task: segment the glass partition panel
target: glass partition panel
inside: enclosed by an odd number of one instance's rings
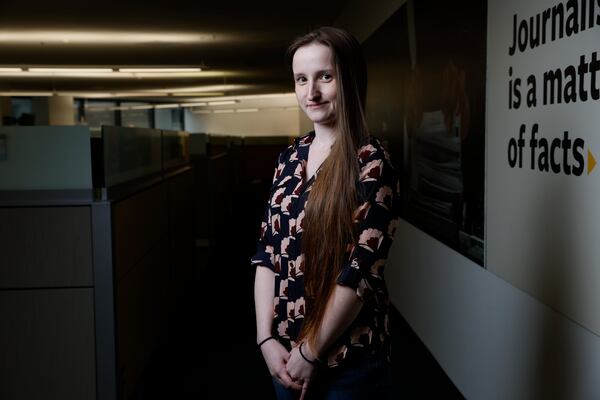
[[[162,165],[161,131],[147,128],[104,127],[102,129],[104,169],[104,182],[107,187],[113,186],[127,181],[161,172]]]

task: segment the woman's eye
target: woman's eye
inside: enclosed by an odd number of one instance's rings
[[[306,78],[304,77],[297,77],[296,79],[296,83],[304,83],[306,82]]]
[[[332,80],[332,78],[333,78],[331,74],[323,74],[322,77],[323,80],[328,81]]]

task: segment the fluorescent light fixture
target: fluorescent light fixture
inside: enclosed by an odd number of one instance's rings
[[[81,93],[77,92],[69,93],[64,93],[60,92],[62,93],[56,93],[59,95],[63,95],[76,97],[95,98],[109,98],[113,97],[113,94],[109,93]]]
[[[25,78],[59,77],[68,78],[76,78],[80,77],[87,78],[118,79],[145,78],[177,79],[184,78],[219,78],[223,75],[218,71],[196,72],[173,72],[169,73],[153,72],[119,72],[106,68],[39,68],[35,67],[25,71],[18,69],[0,69],[0,76],[10,77]]]
[[[7,73],[22,72],[22,69],[20,68],[16,68],[0,67],[0,72]]]
[[[156,97],[155,95],[151,95],[142,93],[132,92],[115,92],[111,93],[91,92],[57,92],[56,95],[62,95],[71,96],[79,98],[109,99],[116,98],[120,98],[151,97]]]
[[[49,97],[53,95],[55,93],[51,92],[0,92],[0,96],[12,97]]]
[[[168,93],[169,96],[186,97],[199,97],[206,96],[210,97],[223,96],[225,92],[183,92],[181,93]]]
[[[209,106],[228,105],[235,104],[239,101],[235,100],[226,100],[222,101],[209,101],[207,105]]]
[[[28,68],[28,71],[34,73],[71,73],[75,74],[82,73],[112,73],[114,69],[108,68],[40,68],[34,67],[36,68]]]
[[[129,109],[132,110],[141,110],[152,109],[156,106],[149,104],[147,105],[142,105],[130,106]]]
[[[189,72],[200,72],[203,70],[200,68],[118,68],[118,72],[131,73],[168,73]]]
[[[193,92],[191,93],[200,92],[204,93],[207,92],[218,92],[250,89],[254,88],[254,85],[240,84],[222,84],[218,85],[211,85],[188,87],[178,87],[161,89],[160,92],[174,93],[180,93]]]
[[[66,45],[75,44],[117,45],[122,44],[141,44],[164,43],[225,43],[230,42],[238,38],[237,36],[225,34],[173,32],[106,31],[66,31],[52,30],[48,31],[34,30],[0,30],[0,42],[7,44],[8,43],[28,44],[37,46],[41,43]]]
[[[85,109],[89,109],[104,108],[111,106],[114,102],[109,102],[108,104],[106,103],[95,103],[89,104],[91,103],[85,103],[84,105]]]
[[[111,98],[118,97],[114,95],[116,93],[102,92],[58,92],[54,94],[60,95],[71,96],[81,98],[92,98],[96,99]]]
[[[234,111],[234,109],[218,109],[220,110],[215,110],[212,112],[217,113],[233,113]]]
[[[239,108],[241,109],[236,109],[236,112],[240,113],[257,112],[260,110],[257,108]]]
[[[156,107],[154,108],[159,109],[164,109],[175,108],[179,108],[180,106],[180,104],[158,104],[154,106]]]
[[[205,102],[197,102],[195,103],[181,103],[180,106],[185,108],[190,107],[194,107],[205,106],[208,104]]]
[[[228,96],[223,99],[230,99],[245,100],[256,99],[279,98],[294,98],[295,100],[295,93],[291,92],[287,92],[289,93],[276,93],[266,94],[244,95]]]

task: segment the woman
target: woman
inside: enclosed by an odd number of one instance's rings
[[[255,282],[255,303],[257,323],[257,342],[272,376],[278,399],[308,398],[381,399],[390,386],[388,311],[389,301],[383,277],[383,267],[397,224],[397,179],[386,152],[376,139],[369,137],[365,120],[366,66],[358,41],[346,31],[324,26],[298,39],[288,48],[299,106],[314,124],[314,131],[295,140],[293,144],[280,154],[253,264],[257,266]]]

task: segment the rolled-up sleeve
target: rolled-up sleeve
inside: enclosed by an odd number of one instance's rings
[[[275,271],[274,262],[274,249],[270,239],[270,210],[269,205],[267,205],[260,229],[260,235],[257,244],[256,253],[251,258],[251,264],[254,266],[264,266],[274,271]]]
[[[398,222],[399,197],[397,176],[391,164],[385,155],[384,150],[379,148],[361,164],[360,176],[358,184],[358,191],[362,196],[361,203],[354,214],[354,221],[356,228],[356,242],[350,246],[349,255],[337,280],[338,284],[354,288],[359,298],[366,302],[375,294],[385,290],[384,275],[384,265],[390,249]]]

